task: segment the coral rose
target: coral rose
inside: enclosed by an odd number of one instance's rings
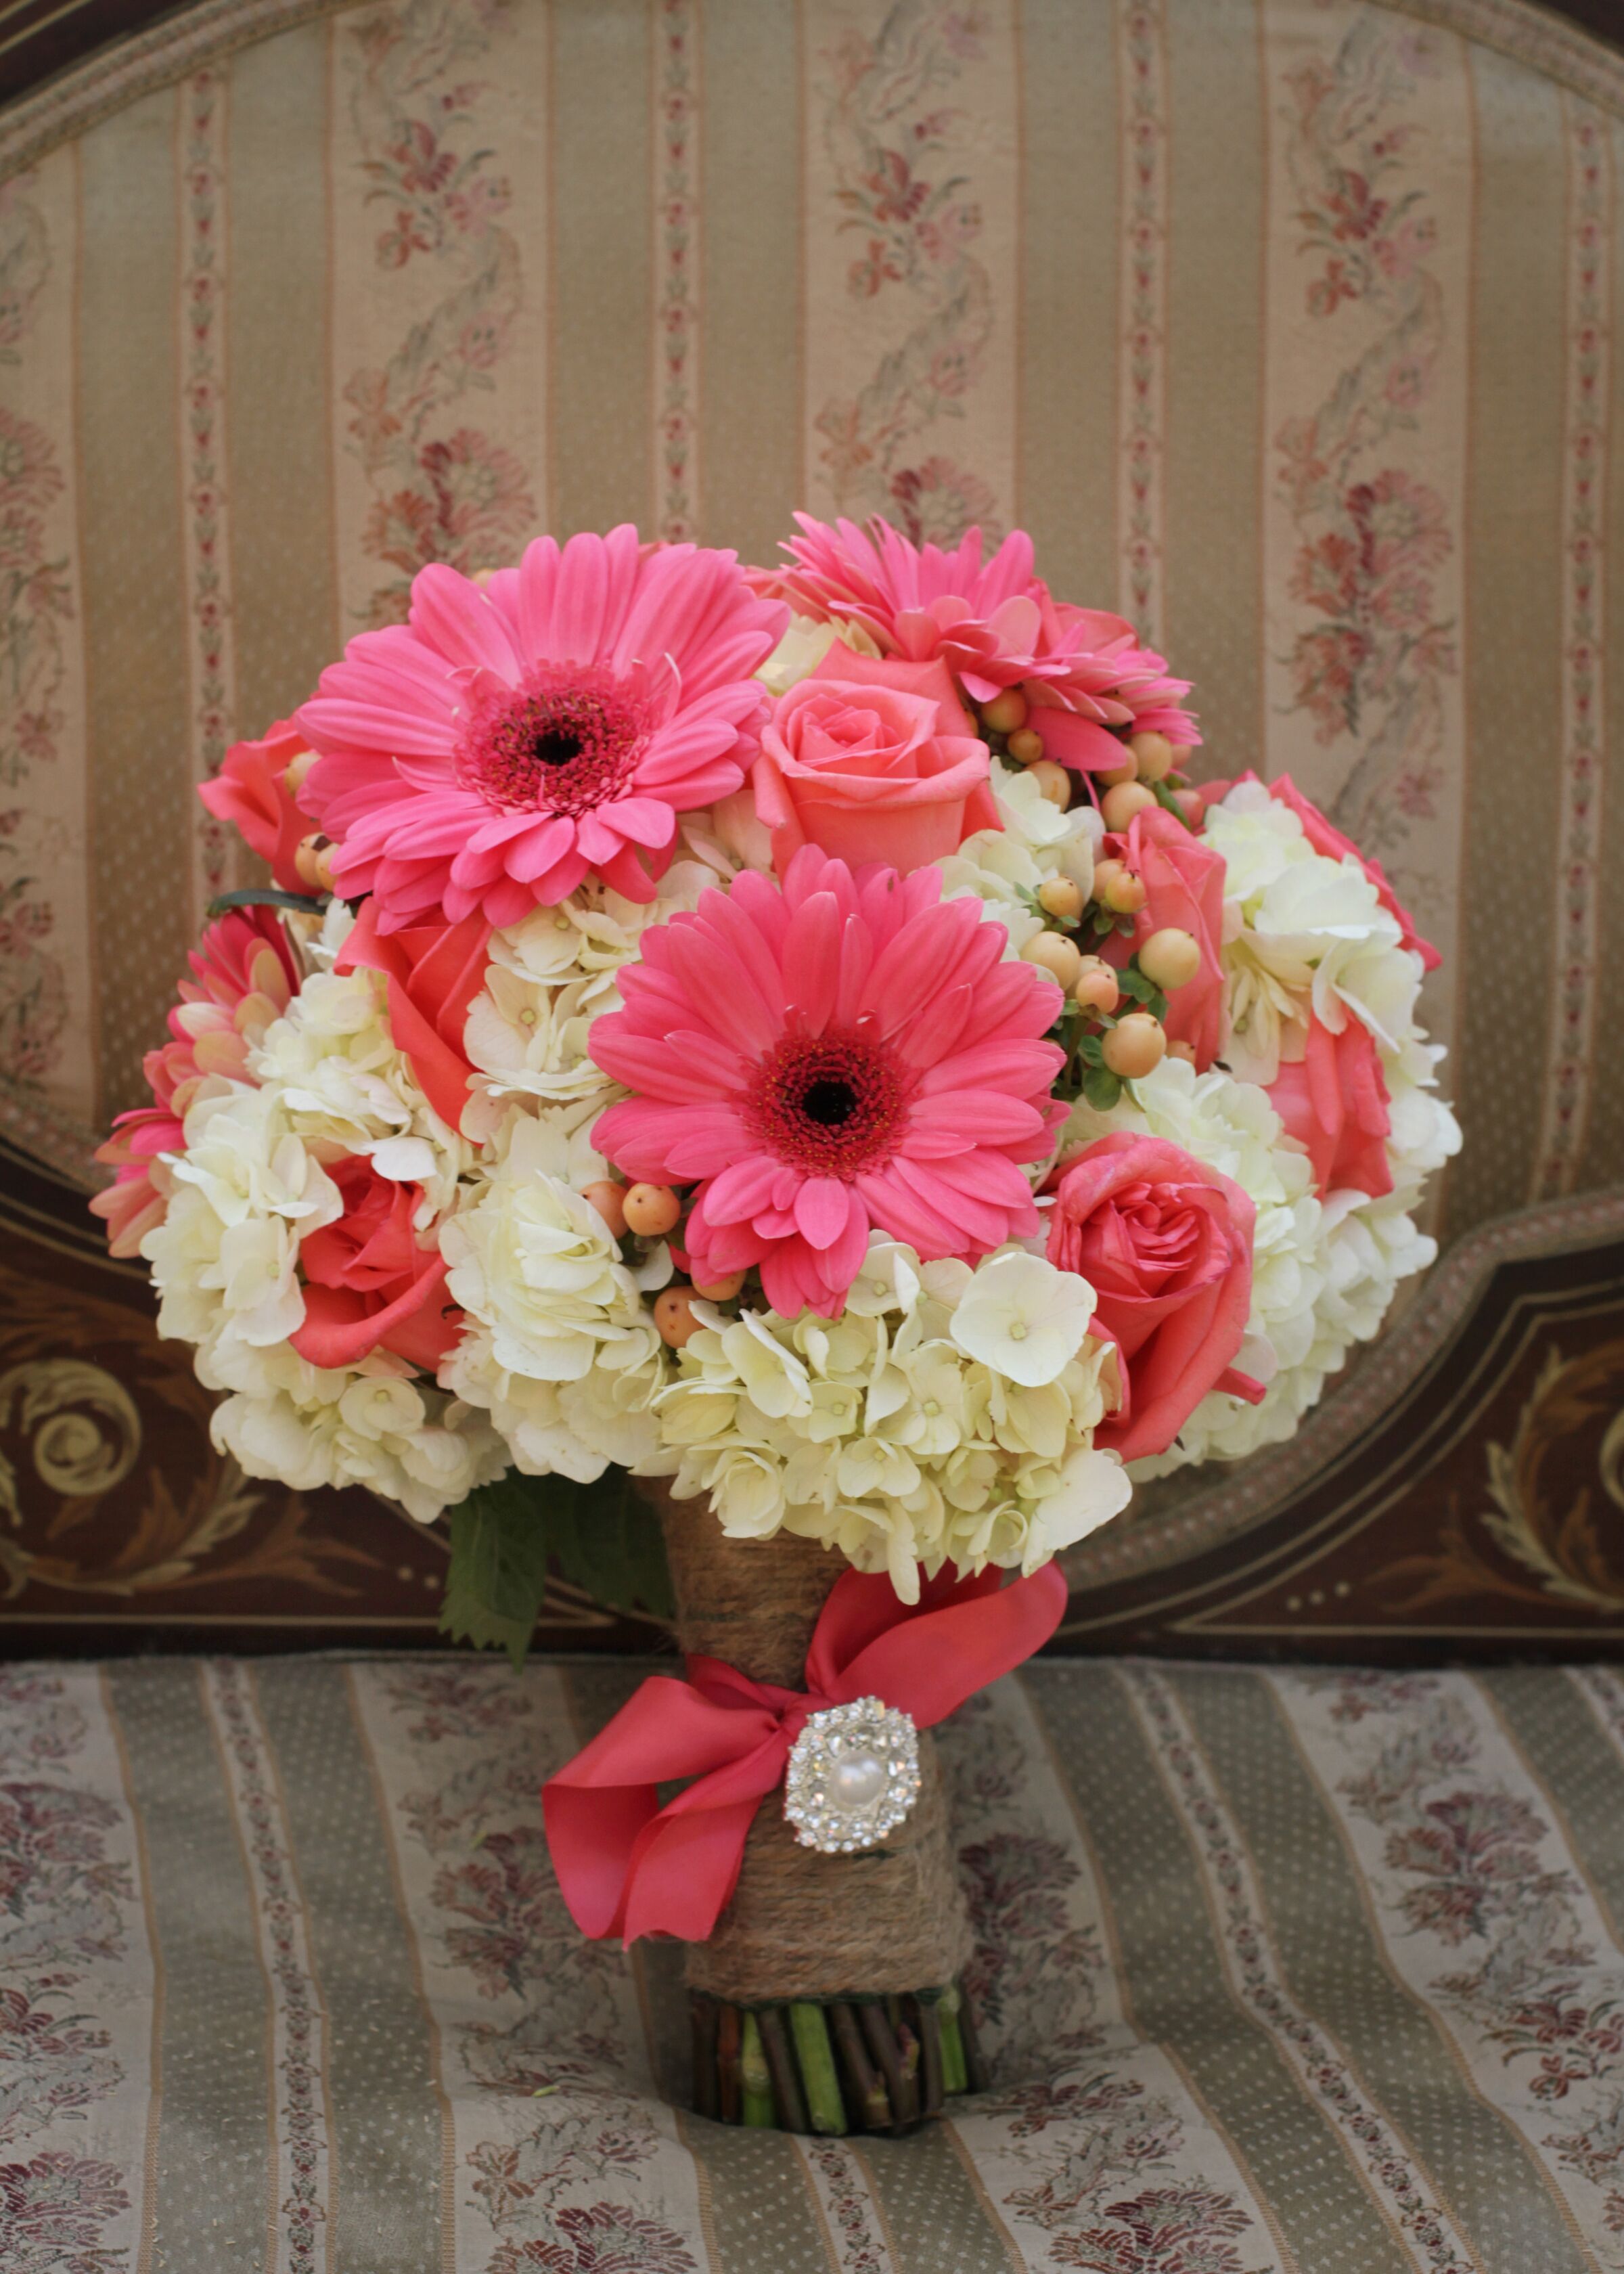
[[[1196,940],[1202,959],[1195,976],[1170,994],[1165,1025],[1169,1041],[1186,1041],[1194,1050],[1197,1070],[1206,1072],[1217,1058],[1222,1041],[1224,984],[1221,955],[1225,883],[1225,861],[1174,816],[1159,807],[1137,814],[1128,832],[1107,838],[1106,849],[1140,876],[1148,895],[1131,935],[1109,934],[1101,951],[1109,960],[1122,968],[1153,933],[1167,926],[1183,929]]]
[[[408,926],[387,934],[380,929],[376,899],[367,900],[334,967],[342,974],[364,967],[385,975],[390,1033],[409,1062],[431,1105],[448,1128],[460,1131],[473,1070],[463,1044],[469,1007],[485,983],[491,925],[477,912],[454,925],[437,923]]]
[[[353,1365],[379,1345],[432,1372],[457,1338],[457,1319],[447,1316],[444,1289],[447,1265],[437,1251],[418,1246],[411,1219],[423,1197],[420,1186],[387,1180],[364,1157],[351,1157],[328,1171],[344,1204],[340,1219],[310,1232],[302,1244],[299,1257],[304,1278],[305,1320],[289,1339],[300,1356],[323,1368]]]
[[[1311,1016],[1303,1059],[1282,1065],[1267,1094],[1287,1130],[1307,1150],[1320,1196],[1337,1190],[1357,1190],[1376,1199],[1394,1189],[1387,1142],[1390,1131],[1389,1096],[1375,1040],[1357,1019],[1350,1013],[1340,1034]]]
[[[1254,1203],[1237,1184],[1165,1141],[1116,1131],[1062,1164],[1049,1186],[1055,1195],[1048,1245],[1050,1261],[1088,1280],[1098,1297],[1092,1330],[1117,1343],[1124,1390],[1121,1405],[1096,1429],[1095,1444],[1130,1461],[1165,1451],[1202,1397],[1217,1388],[1256,1401],[1261,1386],[1232,1370],[1251,1310]]]
[[[751,777],[757,817],[771,830],[774,864],[780,874],[808,843],[857,870],[877,862],[906,873],[955,852],[966,835],[1001,825],[989,783],[989,749],[971,731],[944,663],[864,658],[837,644],[812,674],[779,698]]]
[[[170,1041],[145,1055],[142,1067],[154,1103],[121,1113],[94,1157],[116,1171],[115,1182],[89,1201],[90,1210],[104,1221],[111,1255],[121,1258],[138,1255],[143,1237],[164,1220],[171,1183],[162,1156],[184,1150],[184,1117],[207,1081],[255,1083],[249,1054],[286,1010],[300,985],[297,966],[282,924],[273,908],[256,906],[230,909],[205,930],[199,946],[189,953],[190,977],[179,983],[178,1001],[167,1015]]]
[[[253,852],[268,863],[278,888],[301,893],[309,890],[294,862],[297,845],[314,825],[299,809],[286,783],[286,768],[308,748],[304,736],[288,721],[279,721],[261,739],[237,742],[228,751],[217,774],[197,788],[200,800],[214,817],[233,824]]]

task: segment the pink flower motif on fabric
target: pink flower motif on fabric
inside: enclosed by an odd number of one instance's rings
[[[909,1242],[925,1260],[978,1256],[1038,1228],[1023,1163],[1041,1159],[1062,1110],[1048,1096],[1063,1053],[1043,1037],[1059,1009],[1058,990],[1032,965],[1001,960],[1006,935],[970,901],[940,902],[936,871],[852,870],[808,846],[791,863],[781,891],[754,872],[643,937],[643,960],[621,975],[627,1009],[594,1022],[590,1050],[601,1069],[636,1094],[605,1112],[594,1141],[631,1177],[699,1186],[685,1237],[695,1277],[703,1281],[759,1265],[768,1303],[786,1317],[808,1307],[833,1316],[861,1267],[872,1229]]]

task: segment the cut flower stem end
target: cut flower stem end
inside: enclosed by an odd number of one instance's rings
[[[829,2136],[857,2132],[903,2134],[942,2112],[948,2099],[983,2089],[985,2082],[963,1992],[954,1984],[911,1994],[739,2005],[697,1992],[690,1993],[695,2106],[699,2114],[722,2122]]]

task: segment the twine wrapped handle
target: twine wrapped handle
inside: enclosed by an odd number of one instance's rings
[[[713,1657],[690,1655],[687,1680],[651,1676],[597,1737],[543,1788],[547,1833],[562,1894],[576,1924],[590,1939],[620,1934],[628,1945],[649,1934],[705,1942],[733,1892],[759,1802],[782,1781],[790,1749],[810,1713],[869,1695],[908,1713],[921,1729],[943,1719],[973,1693],[1029,1658],[1052,1634],[1065,1609],[1065,1583],[1051,1564],[1006,1587],[999,1572],[924,1583],[917,1605],[901,1604],[887,1578],[846,1570],[827,1595],[807,1652],[804,1690],[759,1681]],[[662,1809],[657,1785],[683,1777],[695,1780]]]

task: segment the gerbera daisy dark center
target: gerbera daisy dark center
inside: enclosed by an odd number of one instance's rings
[[[788,1036],[763,1061],[747,1113],[756,1139],[781,1160],[810,1174],[848,1179],[881,1164],[892,1155],[904,1122],[907,1088],[901,1070],[883,1047],[853,1035],[826,1035],[818,1037]]]
[[[459,777],[489,802],[512,811],[539,811],[576,817],[620,794],[628,787],[648,733],[641,705],[605,671],[553,666],[521,690],[507,690],[480,705],[470,717],[456,757]]]

